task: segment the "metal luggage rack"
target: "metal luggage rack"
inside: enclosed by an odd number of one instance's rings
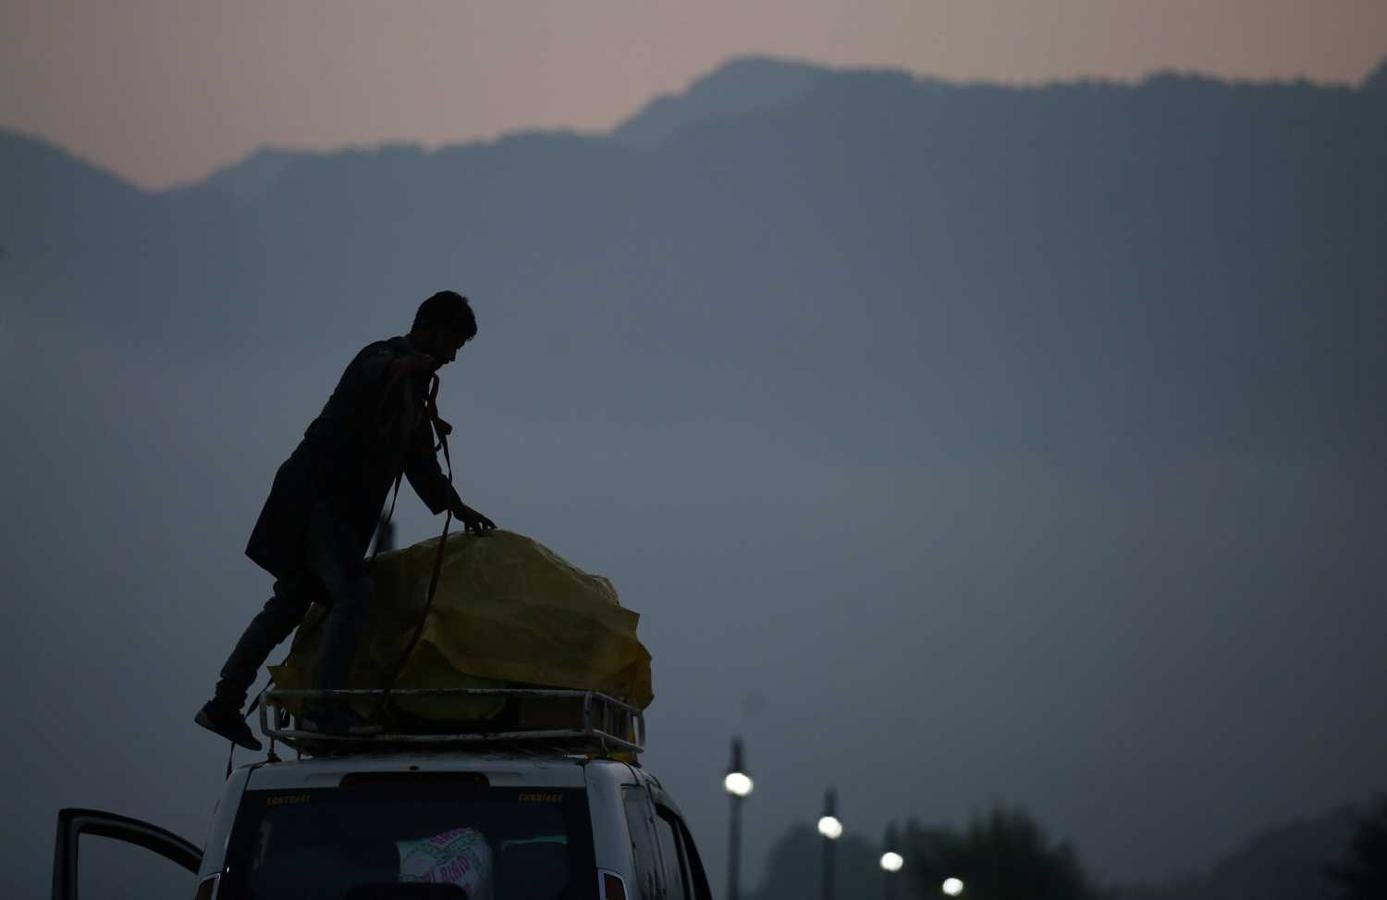
[[[615,752],[638,754],[644,750],[645,726],[641,709],[597,691],[517,688],[364,689],[331,690],[267,689],[258,708],[261,732],[301,753],[340,753],[390,749],[426,749],[462,745],[472,748],[542,750],[567,753],[605,755]],[[571,700],[581,704],[581,721],[573,727],[492,729],[487,722],[438,723],[439,729],[385,727],[379,734],[336,734],[315,730],[307,720],[283,706],[286,700],[349,702],[354,699],[374,699],[383,709],[392,699],[421,698],[472,697],[520,702],[527,700]]]

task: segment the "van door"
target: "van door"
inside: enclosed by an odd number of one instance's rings
[[[78,900],[78,876],[79,840],[83,834],[104,837],[135,845],[158,854],[196,875],[202,860],[202,851],[192,843],[166,830],[139,820],[99,810],[66,807],[58,812],[52,887],[52,900]],[[205,893],[210,897],[215,879],[208,879],[205,884],[207,891],[198,890],[199,899]]]
[[[657,807],[656,829],[662,864],[663,878],[665,886],[665,895],[668,900],[692,900],[692,895],[688,867],[685,857],[685,851],[679,845],[679,839],[673,813],[667,807]]]
[[[661,855],[667,897],[671,900],[711,900],[711,893],[702,864],[687,828],[680,815],[672,807],[656,803],[656,828]]]

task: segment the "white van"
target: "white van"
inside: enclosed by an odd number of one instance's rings
[[[237,767],[227,780],[204,849],[148,823],[96,810],[64,809],[59,814],[53,885],[54,900],[76,900],[78,846],[84,834],[136,844],[197,873],[196,900],[370,900],[425,898],[464,900],[711,900],[707,879],[688,827],[657,779],[635,762],[645,736],[640,711],[593,692],[476,690],[416,692],[482,694],[569,701],[582,715],[571,727],[439,734],[413,732],[347,738],[326,736],[290,727],[296,720],[277,707],[261,716],[261,730],[272,740],[267,760]],[[275,742],[287,745],[297,758],[279,760]],[[285,699],[271,692],[268,706]]]

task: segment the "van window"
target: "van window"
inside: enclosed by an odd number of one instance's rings
[[[661,853],[667,896],[670,900],[686,900],[690,895],[689,887],[688,868],[684,852],[677,835],[674,814],[668,810],[660,808],[656,826]]]
[[[625,786],[623,790],[623,803],[631,839],[636,880],[635,893],[636,900],[655,900],[659,897],[657,875],[659,862],[651,803],[645,788],[638,786]]]
[[[586,793],[582,789],[498,788],[446,778],[432,778],[426,773],[404,779],[373,781],[338,788],[297,791],[249,791],[244,795],[231,838],[218,900],[278,900],[410,897],[425,896],[409,884],[433,884],[429,896],[476,900],[596,900],[596,872]]]

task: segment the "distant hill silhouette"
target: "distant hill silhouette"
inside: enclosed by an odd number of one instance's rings
[[[790,104],[801,98],[832,73],[823,67],[800,62],[755,57],[733,59],[710,75],[700,79],[682,94],[657,96],[635,115],[618,126],[611,134],[617,141],[640,148],[652,148],[684,128],[714,119],[749,114]]]
[[[1232,86],[1196,77],[1160,76],[1133,88],[1086,83],[1027,90],[920,82],[901,73],[826,69],[741,59],[618,129],[614,139],[536,133],[427,153],[406,145],[322,155],[264,153],[167,198],[148,197],[42,147],[11,136],[5,145],[29,160],[6,176],[46,164],[52,175],[18,178],[21,191],[3,240],[17,269],[42,283],[24,247],[51,227],[105,235],[84,240],[111,300],[88,312],[116,330],[138,329],[175,294],[204,298],[187,320],[235,342],[302,327],[318,315],[304,298],[286,306],[281,291],[304,277],[348,307],[400,290],[403,273],[455,272],[483,295],[527,299],[506,305],[535,334],[577,333],[582,319],[606,320],[613,352],[664,346],[674,332],[733,371],[751,371],[788,404],[776,412],[837,418],[849,434],[869,407],[826,401],[848,384],[878,410],[952,406],[959,392],[1010,395],[1011,414],[995,417],[985,404],[965,403],[955,433],[991,442],[1088,443],[1097,428],[1111,441],[1228,440],[1324,446],[1363,431],[1354,397],[1364,374],[1381,372],[1363,326],[1382,320],[1383,218],[1364,205],[1382,196],[1387,115],[1364,116],[1365,95],[1304,85]],[[85,292],[55,290],[44,300],[48,308],[87,304]],[[60,280],[81,280],[91,258],[65,258]],[[1069,427],[1051,431],[1057,402]]]
[[[5,201],[0,203],[0,244],[17,250],[32,241],[53,242],[86,241],[85,235],[115,228],[117,223],[145,215],[150,208],[148,195],[110,174],[41,139],[0,128],[0,186]]]
[[[314,158],[312,154],[268,148],[257,151],[238,164],[218,170],[201,183],[191,188],[198,191],[221,194],[235,205],[243,205],[261,200],[273,191],[279,179],[291,165],[300,160],[310,161]]]
[[[1384,57],[1372,71],[1365,76],[1361,84],[1361,89],[1367,92],[1382,94],[1387,94],[1387,57]]]
[[[100,283],[115,301],[92,313],[115,329],[141,328],[147,312],[194,285],[204,301],[189,322],[244,339],[305,324],[279,293],[302,274],[349,306],[399,289],[401,273],[456,272],[483,293],[529,298],[511,309],[542,333],[572,332],[577,305],[553,302],[583,284],[585,315],[619,321],[624,346],[659,346],[674,328],[731,367],[769,364],[772,390],[798,389],[820,409],[828,385],[851,384],[891,407],[948,404],[966,357],[967,384],[988,393],[1016,383],[1030,401],[1013,417],[969,422],[967,430],[1009,441],[1037,426],[1048,399],[1064,403],[1072,419],[1117,435],[1181,429],[1211,435],[1236,420],[1264,436],[1303,414],[1318,424],[1291,437],[1298,443],[1362,427],[1348,408],[1350,360],[1369,356],[1362,326],[1379,308],[1364,305],[1381,273],[1382,220],[1362,205],[1382,192],[1381,168],[1367,163],[1384,142],[1384,116],[1363,117],[1364,95],[1304,85],[1232,86],[1204,79],[1162,75],[1133,88],[1085,83],[1033,89],[941,85],[892,72],[830,70],[745,58],[641,113],[607,139],[559,134],[523,135],[425,153],[408,145],[322,155],[263,152],[195,187],[150,198],[39,144],[11,134],[0,149],[12,198],[1,236],[22,276],[45,280],[25,244],[70,229],[105,234]],[[86,292],[54,290],[44,304],[77,313]],[[82,280],[85,261],[65,259],[60,281]],[[1086,373],[1111,365],[1119,374],[1095,383]],[[1253,316],[1288,339],[1250,328]]]

